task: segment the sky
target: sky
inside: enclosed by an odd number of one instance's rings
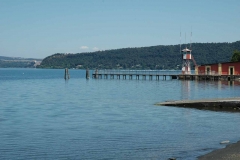
[[[222,42],[234,42],[240,40],[240,0],[0,0],[0,56],[4,56],[30,58],[44,58],[56,53],[73,53],[92,52],[100,50],[153,46],[160,45],[175,45],[181,43],[199,42],[203,43]]]

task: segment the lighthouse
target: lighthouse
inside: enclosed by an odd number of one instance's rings
[[[191,63],[190,63],[193,58],[191,52],[193,51],[191,50],[186,47],[186,48],[181,51],[182,53],[182,58],[183,62],[182,67],[182,74],[191,74]]]

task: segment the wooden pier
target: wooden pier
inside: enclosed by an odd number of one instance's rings
[[[140,80],[138,79],[147,80],[147,79],[151,80],[155,79],[158,80],[162,79],[163,80],[175,79],[184,80],[213,80],[211,81],[220,80],[230,80],[228,81],[236,80],[240,80],[240,75],[216,75],[218,74],[211,75],[207,75],[203,74],[199,75],[193,74],[181,74],[181,71],[177,71],[173,70],[174,71],[153,70],[94,70],[96,71],[92,74],[92,78],[97,79],[109,79],[107,78],[114,79],[135,79]]]
[[[160,80],[161,77],[164,80],[171,78],[169,79],[177,79],[178,77],[178,75],[176,71],[174,73],[170,71],[170,72],[161,71],[155,70],[95,70],[95,71],[92,75],[93,78],[96,79],[109,79],[107,78],[114,79],[135,79],[140,80],[138,79],[147,80],[145,79],[153,80],[154,76],[156,80]]]

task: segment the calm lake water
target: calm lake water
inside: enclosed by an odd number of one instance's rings
[[[22,69],[0,69],[0,146],[0,159],[130,159],[143,160],[147,159],[156,160],[166,160],[171,157],[175,157],[179,160],[192,160],[215,149],[222,148],[226,146],[218,144],[224,140],[229,140],[233,143],[240,140],[240,113],[217,112],[183,108],[159,106],[155,106],[154,103],[170,100],[237,97],[240,97],[240,86],[239,82],[229,83],[229,82],[165,80],[142,80],[93,79],[85,80],[85,70],[69,70],[70,74],[70,78],[67,82],[63,79],[65,70]]]

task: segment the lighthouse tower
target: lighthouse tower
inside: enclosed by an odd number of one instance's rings
[[[191,50],[186,47],[186,48],[181,51],[183,53],[182,56],[183,61],[182,68],[182,74],[191,74],[191,69],[190,62],[192,59],[191,51],[193,50]]]

